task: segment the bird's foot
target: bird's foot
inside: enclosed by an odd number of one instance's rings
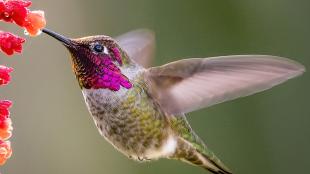
[[[138,155],[138,160],[141,161],[150,161],[152,160],[146,157],[139,157]]]

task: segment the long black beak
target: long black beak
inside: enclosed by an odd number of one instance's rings
[[[43,30],[42,28],[42,32],[56,39],[62,43],[67,47],[74,47],[74,44],[72,40],[62,35],[48,29],[44,28]]]

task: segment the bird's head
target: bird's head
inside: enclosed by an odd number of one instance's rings
[[[52,31],[43,28],[43,32],[53,37],[61,42],[69,51],[71,55],[72,67],[81,88],[92,89],[109,89],[117,92],[121,88],[126,88],[128,89],[132,87],[132,85],[128,78],[122,73],[122,67],[129,65],[131,63],[130,60],[126,54],[111,37],[103,35],[86,37],[75,39],[70,39]]]

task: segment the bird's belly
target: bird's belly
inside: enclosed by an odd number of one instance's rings
[[[130,125],[126,126],[123,124],[119,125],[113,124],[108,124],[99,121],[95,121],[96,124],[101,135],[109,142],[118,150],[130,158],[141,161],[157,159],[161,157],[166,157],[171,155],[175,152],[176,144],[177,146],[177,141],[174,135],[168,135],[163,131],[158,133],[154,133],[154,131],[147,132],[140,129],[138,125]]]
[[[95,93],[89,93],[84,95],[87,106],[101,135],[107,139],[114,147],[126,155],[135,159],[141,160],[158,158],[173,151],[173,148],[166,148],[174,145],[174,140],[168,136],[167,125],[162,115],[154,110],[154,107],[147,105],[143,105],[143,106],[134,99],[122,100],[116,97],[110,98],[106,100]]]

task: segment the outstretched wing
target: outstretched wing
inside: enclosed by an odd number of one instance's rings
[[[273,56],[251,55],[238,55],[234,56],[228,56],[208,58],[199,58],[187,59],[174,62],[158,67],[149,68],[146,73],[151,91],[161,106],[167,113],[174,114],[186,113],[198,109],[241,97],[250,95],[270,88],[292,78],[302,74],[305,70],[304,66],[294,61],[288,59]]]
[[[117,37],[116,40],[120,46],[129,56],[132,59],[137,63],[146,68],[150,67],[151,65],[152,60],[154,56],[155,46],[155,37],[153,32],[149,30],[145,29],[138,29],[140,30],[136,30],[129,32]]]

